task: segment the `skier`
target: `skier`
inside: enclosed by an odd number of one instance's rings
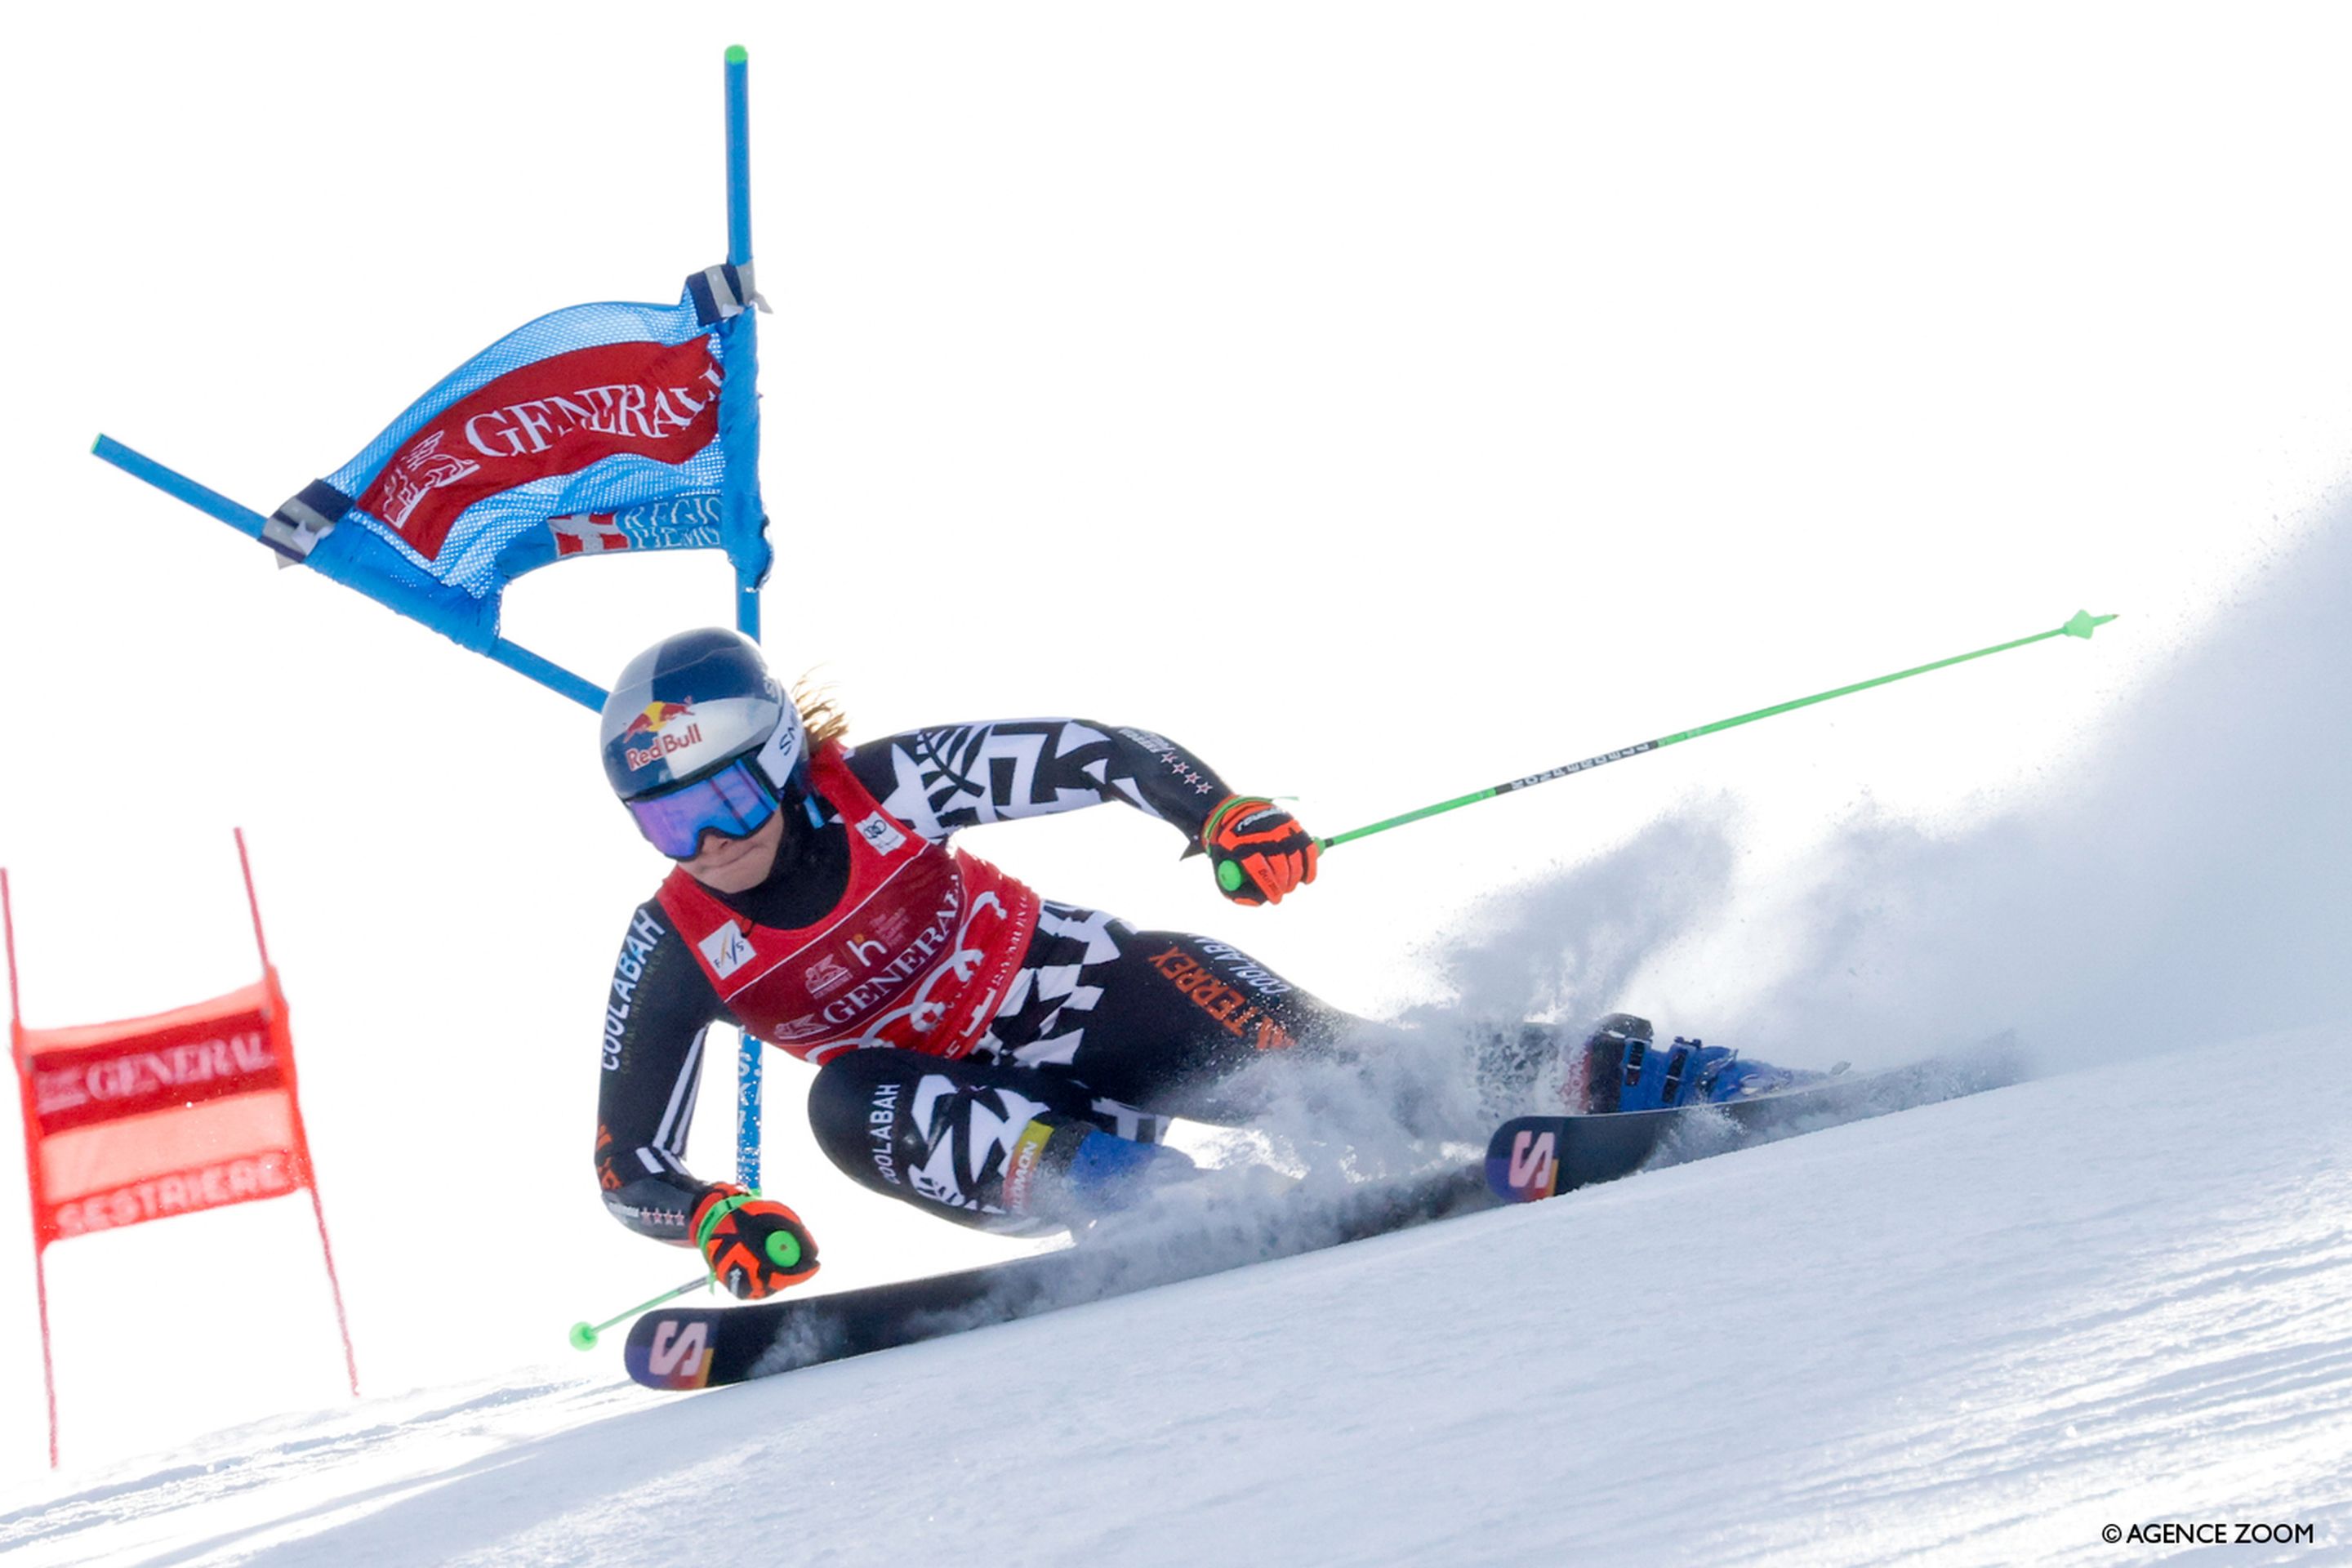
[[[828,1158],[861,1184],[968,1225],[1011,1232],[1048,1228],[1125,1206],[1155,1185],[1192,1173],[1190,1158],[1159,1142],[1170,1117],[1244,1122],[1255,1109],[1242,1070],[1276,1052],[1330,1056],[1357,1020],[1299,989],[1235,946],[1192,934],[1139,931],[1105,913],[1054,901],[947,842],[958,828],[1118,800],[1172,825],[1209,860],[1223,896],[1240,904],[1276,903],[1317,876],[1318,842],[1280,805],[1231,790],[1196,756],[1157,733],[1066,718],[922,729],[852,747],[829,703],[800,710],[745,637],[709,628],[666,637],[625,667],[602,712],[604,767],[642,834],[677,865],[632,919],[608,996],[595,1165],[607,1208],[638,1233],[697,1247],[733,1294],[753,1300],[807,1279],[818,1268],[814,1239],[792,1209],[731,1184],[699,1181],[682,1162],[709,1024],[724,1020],[818,1067],[807,1097],[811,1130]],[[1586,1109],[1609,1110],[1755,1092],[1789,1076],[1689,1042],[1652,1049],[1647,1025],[1621,1015],[1605,1021],[1588,1048]],[[1557,1037],[1531,1026],[1523,1051],[1558,1051]]]

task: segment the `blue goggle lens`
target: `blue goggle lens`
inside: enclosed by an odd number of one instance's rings
[[[703,834],[711,830],[730,838],[740,838],[758,829],[776,810],[775,797],[752,775],[749,760],[742,760],[709,777],[660,795],[625,802],[644,836],[665,856],[682,861],[696,855]]]

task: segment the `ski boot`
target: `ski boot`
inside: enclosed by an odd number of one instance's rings
[[[1583,1108],[1589,1114],[1640,1110],[1741,1100],[1821,1080],[1832,1075],[1781,1068],[1738,1058],[1736,1051],[1678,1037],[1665,1048],[1655,1046],[1651,1023],[1630,1014],[1612,1014],[1601,1020],[1583,1049]]]
[[[1062,1223],[1079,1223],[1135,1206],[1163,1188],[1194,1179],[1200,1169],[1184,1152],[1166,1145],[1125,1138],[1081,1121],[1039,1119],[1030,1121],[1008,1163],[1003,1191],[1005,1209]]]

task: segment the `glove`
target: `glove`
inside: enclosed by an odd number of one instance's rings
[[[1214,866],[1219,889],[1230,900],[1245,905],[1279,901],[1285,894],[1315,879],[1320,846],[1288,812],[1262,797],[1229,796],[1213,811],[1201,834],[1201,843]]]
[[[696,1208],[690,1227],[694,1240],[715,1278],[738,1298],[755,1300],[806,1280],[818,1269],[817,1252],[814,1239],[794,1212],[779,1203],[756,1196],[739,1185],[719,1183],[710,1187]]]

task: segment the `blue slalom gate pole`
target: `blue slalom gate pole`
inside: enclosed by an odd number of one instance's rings
[[[101,434],[93,444],[93,455],[178,500],[221,521],[258,542],[265,540],[266,517],[161,463]],[[500,636],[479,643],[461,638],[451,639],[592,710],[600,711],[607,694],[604,689]],[[368,578],[326,571],[325,574],[395,613],[448,635],[447,631],[390,596]],[[317,562],[306,561],[301,563],[317,569]]]
[[[724,68],[726,184],[730,264],[741,268],[751,262],[748,111],[748,50],[739,44],[727,48]],[[763,1043],[747,1030],[740,1038],[738,1060],[737,1150],[739,1184],[756,1193],[761,1187],[761,1075]],[[761,598],[758,580],[738,571],[738,629],[757,642],[761,634]],[[755,310],[742,317],[742,339],[756,375]],[[753,430],[748,458],[756,463],[756,434]]]
[[[730,47],[726,56],[725,80],[726,165],[730,263],[740,267],[751,259],[749,172],[748,103],[748,53],[740,45]]]
[[[92,449],[95,456],[188,505],[225,523],[257,542],[262,540],[266,519],[244,506],[102,434],[97,437]]]
[[[748,96],[748,52],[740,44],[727,48],[724,69],[724,99],[729,264],[741,268],[752,261],[749,163]],[[738,629],[757,642],[761,636],[761,592],[758,581],[738,571]],[[756,328],[747,321],[744,332],[746,349],[750,349]],[[756,443],[747,456],[756,463]],[[751,350],[753,372],[756,375],[756,350]]]
[[[757,1193],[761,1187],[761,1113],[763,1042],[748,1029],[740,1034],[739,1047],[738,1142],[738,1181],[745,1187]]]

